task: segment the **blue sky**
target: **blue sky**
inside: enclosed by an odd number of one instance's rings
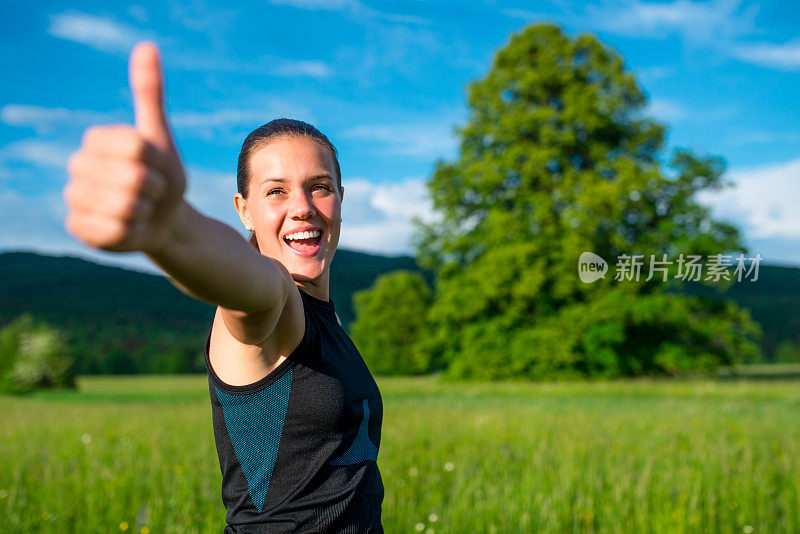
[[[142,255],[95,253],[72,239],[63,228],[64,207],[61,199],[67,157],[78,148],[83,130],[94,123],[133,122],[133,113],[127,77],[127,57],[134,42],[153,39],[163,52],[170,120],[189,175],[189,200],[201,210],[242,230],[233,208],[236,158],[245,134],[272,118],[288,116],[312,122],[330,137],[339,150],[345,190],[341,247],[388,254],[410,254],[411,216],[433,220],[424,186],[437,159],[455,158],[457,144],[453,129],[466,119],[465,84],[488,73],[494,53],[508,42],[510,35],[535,22],[554,22],[572,36],[588,31],[622,55],[650,99],[648,112],[669,126],[669,147],[688,147],[701,154],[722,156],[728,163],[727,177],[736,184],[725,193],[704,197],[718,217],[732,221],[742,229],[751,253],[760,253],[766,263],[800,265],[800,132],[800,6],[795,2],[725,0],[654,2],[631,0],[568,2],[437,1],[371,2],[355,0],[266,0],[240,3],[167,1],[158,3],[72,2],[69,9],[58,3],[5,3],[0,9],[0,67],[5,74],[0,89],[0,249],[78,255],[137,268],[149,268]]]

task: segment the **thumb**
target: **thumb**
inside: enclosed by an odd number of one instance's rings
[[[172,138],[167,124],[163,101],[164,87],[163,78],[158,50],[154,44],[147,42],[142,42],[137,45],[131,53],[129,65],[129,75],[134,104],[136,130],[148,141],[160,149],[167,151],[173,148]]]

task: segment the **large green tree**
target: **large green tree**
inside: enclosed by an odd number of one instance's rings
[[[589,34],[570,38],[554,25],[534,25],[513,36],[507,46],[497,53],[489,74],[468,86],[469,119],[459,131],[461,152],[455,161],[439,163],[427,187],[442,222],[427,224],[415,220],[419,264],[436,272],[437,281],[426,346],[435,362],[453,376],[490,378],[679,373],[757,357],[758,350],[753,341],[759,330],[746,313],[732,305],[674,293],[676,263],[671,265],[667,283],[660,276],[647,282],[646,267],[639,281],[614,281],[614,266],[621,254],[676,258],[683,254],[710,255],[743,250],[737,228],[712,219],[708,209],[696,201],[696,192],[723,188],[724,161],[713,157],[699,157],[686,150],[676,150],[667,163],[662,162],[666,128],[645,115],[646,98],[633,75],[625,71],[622,58]],[[578,278],[578,258],[588,250],[609,261],[611,273],[591,285]]]

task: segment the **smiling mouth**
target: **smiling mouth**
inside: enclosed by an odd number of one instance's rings
[[[297,253],[303,256],[310,256],[315,254],[319,250],[322,236],[320,233],[320,236],[314,237],[307,239],[283,239],[287,246]]]

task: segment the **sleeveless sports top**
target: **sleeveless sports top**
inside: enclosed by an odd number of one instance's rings
[[[381,395],[373,378],[353,342],[337,321],[333,301],[322,301],[301,291],[306,327],[301,343],[281,364],[264,378],[250,385],[236,386],[226,384],[215,374],[209,359],[210,331],[205,346],[205,359],[208,372],[214,434],[222,475],[222,499],[227,511],[225,533],[383,533],[380,512],[385,489],[376,463],[380,441],[383,410]]]

